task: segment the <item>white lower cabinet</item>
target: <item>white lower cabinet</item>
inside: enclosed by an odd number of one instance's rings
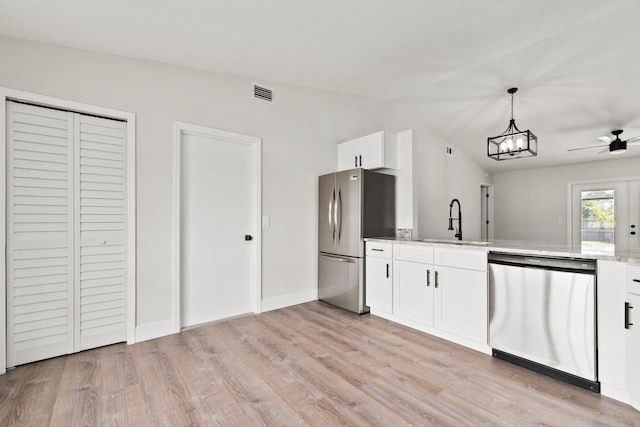
[[[393,295],[392,274],[393,270],[392,261],[392,245],[373,242],[367,242],[366,247],[365,273],[366,293],[366,304],[371,309],[378,310],[389,313],[393,312]]]
[[[488,342],[488,305],[487,252],[475,249],[463,249],[411,244],[393,244],[393,260],[380,258],[367,247],[367,273],[368,303],[372,313],[457,343],[485,352],[490,353]],[[386,282],[386,264],[391,261],[393,269],[393,277],[391,282]],[[436,260],[446,260],[446,265],[438,265]],[[392,289],[392,298],[389,297],[389,289]]]
[[[433,326],[434,322],[434,303],[433,266],[431,265],[413,262],[394,260],[393,313],[401,317],[429,326]]]
[[[624,313],[623,309],[626,296],[625,280],[626,274],[626,263],[602,260],[597,262],[597,322],[598,356],[598,378],[601,384],[601,394],[623,401],[628,401],[628,395],[626,389],[627,376],[626,369],[626,336],[624,326]]]
[[[475,341],[487,343],[487,325],[488,313],[487,276],[486,272],[439,266],[436,266],[437,281],[434,290],[435,295],[434,314],[434,327]]]
[[[640,295],[637,295],[629,293],[627,298],[630,306],[629,311],[629,317],[628,321],[633,324],[628,326],[627,335],[627,392],[628,390],[631,405],[640,410]]]
[[[630,404],[640,410],[640,266],[634,265],[629,265],[627,272],[627,300],[625,306],[626,314],[625,318],[626,338],[626,368],[627,388]]]

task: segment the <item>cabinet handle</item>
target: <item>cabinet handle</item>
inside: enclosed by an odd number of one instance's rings
[[[438,271],[435,271],[435,288],[439,287],[438,286]]]
[[[358,156],[359,160],[359,166],[362,167],[362,156],[360,155]]]
[[[381,252],[385,251],[382,249],[373,248],[370,250],[374,251],[378,251]]]
[[[632,279],[634,283],[635,282],[640,283],[640,279]]]
[[[636,232],[635,231],[631,231],[630,234],[631,235],[636,235]]]
[[[627,302],[625,302],[625,329],[631,329],[628,327],[633,326],[633,323],[630,323],[629,320],[629,310],[634,308]]]
[[[389,271],[389,265],[387,262],[386,267],[386,276],[388,279],[390,274]]]
[[[357,156],[354,156],[354,167],[357,167],[358,165],[358,160]]]
[[[427,270],[427,287],[431,286],[430,285],[430,270]]]

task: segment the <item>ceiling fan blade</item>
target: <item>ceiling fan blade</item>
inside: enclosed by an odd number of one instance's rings
[[[596,146],[583,147],[568,149],[567,152],[576,151],[588,149],[592,149],[596,148],[607,147],[607,151],[608,149],[608,145],[600,145]]]
[[[626,140],[627,144],[631,143],[635,143],[639,141],[640,141],[640,136],[636,136],[638,137],[629,138],[631,139]]]
[[[608,147],[598,152],[597,154],[600,154],[609,153],[610,151],[609,147],[607,146]]]
[[[627,142],[627,146],[640,146],[640,138],[636,139],[634,137],[634,140],[628,141]]]
[[[607,136],[601,136],[597,138],[597,139],[608,144],[612,142],[614,140],[611,137]]]

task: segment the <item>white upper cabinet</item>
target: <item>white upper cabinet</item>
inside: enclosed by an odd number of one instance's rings
[[[397,139],[395,134],[384,131],[380,131],[372,134],[339,144],[338,145],[338,171],[361,167],[365,169],[373,169],[388,168],[393,169],[397,168]]]

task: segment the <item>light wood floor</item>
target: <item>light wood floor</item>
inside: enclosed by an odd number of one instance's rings
[[[640,413],[629,406],[373,316],[357,316],[320,302],[314,302],[219,323],[130,346],[120,344],[22,366],[0,377],[0,425],[59,426],[120,426],[307,425],[320,426],[343,425],[445,425],[449,426],[478,425],[538,425],[553,426],[628,425],[640,426]]]

